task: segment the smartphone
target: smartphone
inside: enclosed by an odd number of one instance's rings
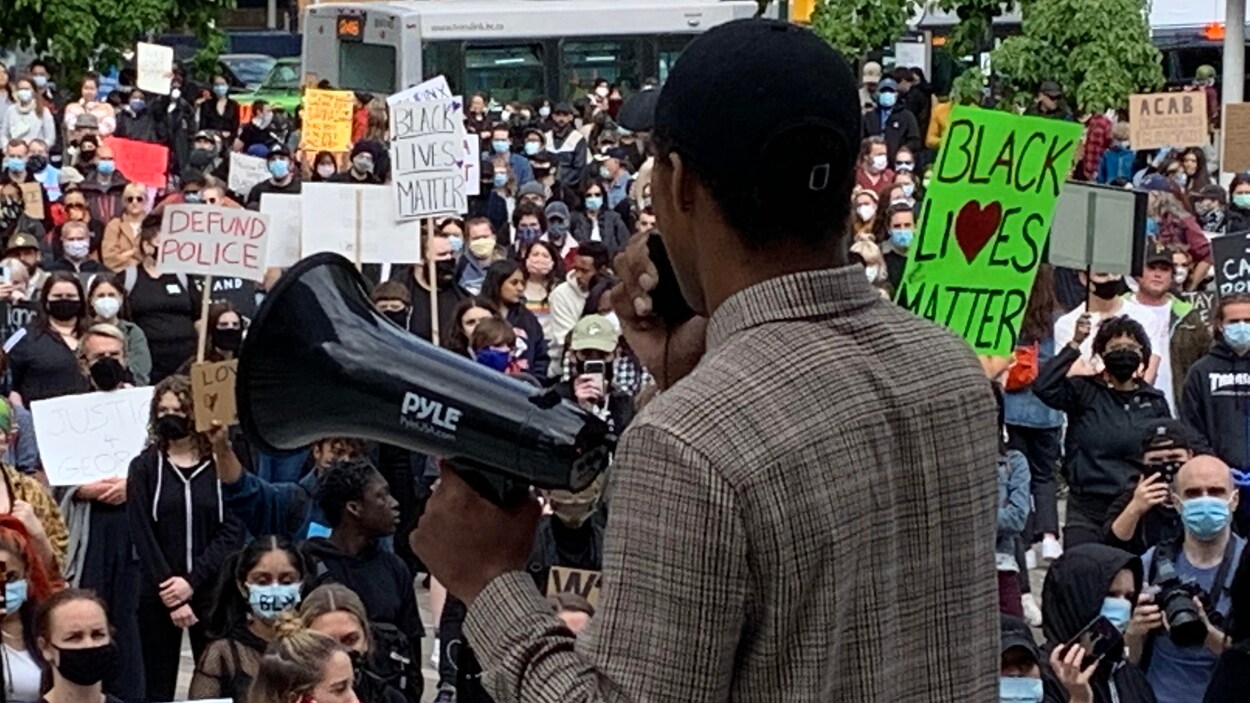
[[[671,327],[675,327],[693,318],[696,314],[682,295],[672,266],[661,238],[658,233],[652,232],[648,239],[649,256],[656,268],[659,279],[655,288],[651,293],[653,312]]]
[[[1077,643],[1083,648],[1086,654],[1080,667],[1086,668],[1095,662],[1101,659],[1118,646],[1123,645],[1123,636],[1113,623],[1104,616],[1099,616],[1092,621],[1067,643],[1067,647]]]
[[[0,266],[0,284],[11,284],[11,272],[8,266]]]
[[[597,360],[588,360],[583,363],[583,371],[582,375],[593,379],[602,397],[605,390],[606,368],[606,362]]]

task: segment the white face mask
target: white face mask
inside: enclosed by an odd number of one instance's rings
[[[867,222],[872,220],[876,213],[876,206],[867,204],[857,206],[856,211],[861,221]]]
[[[879,270],[878,266],[865,266],[865,273],[868,281],[871,283],[876,281],[878,276]]]
[[[1184,284],[1188,276],[1188,268],[1181,266],[1175,266],[1173,278],[1175,283],[1178,285]]]
[[[317,173],[323,178],[328,178],[332,176],[337,172],[335,166],[328,164],[322,164],[317,167]]]
[[[880,172],[886,169],[888,162],[886,155],[874,155],[871,159],[871,168],[875,171]]]

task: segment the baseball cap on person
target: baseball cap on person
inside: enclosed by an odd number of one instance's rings
[[[568,208],[566,204],[560,201],[554,201],[546,206],[544,214],[549,221],[553,218],[558,218],[565,223],[569,222],[570,216]]]
[[[40,245],[38,239],[32,234],[27,232],[19,231],[11,236],[8,241],[5,253],[6,255],[17,250],[28,249],[39,249]]]
[[[867,84],[880,82],[882,77],[882,67],[878,62],[872,61],[868,61],[863,67],[861,79],[861,83]]]
[[[536,181],[530,181],[521,186],[517,194],[517,201],[528,195],[536,195],[546,199],[546,194],[542,185]]]
[[[289,150],[284,146],[280,144],[277,144],[268,150],[267,159],[272,159],[278,157],[283,157],[290,158],[291,155]]]
[[[1039,88],[1039,92],[1043,95],[1053,98],[1057,98],[1062,96],[1062,91],[1059,85],[1053,81],[1044,81]]]
[[[877,92],[898,92],[898,83],[892,78],[886,78],[878,83]]]
[[[858,84],[846,59],[810,30],[789,23],[766,19],[742,19],[716,26],[691,42],[673,68],[657,100],[653,135],[660,154],[670,151],[679,154],[693,172],[734,187],[748,185],[765,202],[787,202],[797,217],[845,207],[852,183],[850,174],[862,137],[862,114],[858,101]],[[723,118],[726,105],[737,105],[732,121]],[[836,184],[845,191],[835,194],[829,189]],[[806,146],[797,149],[796,139]]]
[[[89,113],[82,113],[76,119],[74,125],[74,129],[78,130],[89,129],[99,129],[98,119],[93,115]]]
[[[1214,183],[1210,183],[1197,191],[1193,196],[1193,200],[1214,200],[1222,204],[1226,202],[1227,198],[1227,193],[1223,187]]]
[[[581,318],[572,330],[569,348],[574,351],[592,350],[610,353],[616,350],[619,342],[619,334],[608,317],[597,314],[592,314]]]
[[[558,114],[562,113],[571,115],[575,114],[571,104],[567,102],[560,102],[555,105],[552,111],[553,114]]]
[[[1168,247],[1159,243],[1157,242],[1148,243],[1145,258],[1145,265],[1148,266],[1155,263],[1167,263],[1170,267],[1173,263],[1173,251]]]
[[[1024,620],[1010,615],[1000,614],[1000,656],[1015,648],[1021,648],[1037,663],[1041,662],[1040,652],[1030,629]]]
[[[262,143],[256,143],[248,147],[246,151],[247,155],[260,158],[264,158],[268,155],[270,151],[269,147]]]
[[[1155,173],[1144,178],[1141,183],[1140,189],[1146,191],[1151,191],[1172,192],[1172,185],[1170,180],[1161,174]]]
[[[1163,419],[1151,422],[1146,428],[1142,446],[1143,453],[1147,451],[1167,449],[1191,449],[1193,445],[1188,427],[1179,421],[1172,419]]]

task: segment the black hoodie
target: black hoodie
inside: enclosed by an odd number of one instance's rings
[[[1129,569],[1133,574],[1135,589],[1129,601],[1135,603],[1143,583],[1142,566],[1138,558],[1124,551],[1101,544],[1084,544],[1068,549],[1050,568],[1044,581],[1042,609],[1045,640],[1043,657],[1046,662],[1055,648],[1066,644],[1100,614],[1103,603],[1116,576],[1121,569]],[[1121,650],[1108,653],[1091,682],[1095,703],[1154,703],[1156,699],[1143,673],[1124,658]],[[1067,703],[1068,695],[1048,668],[1045,703]]]
[[[1144,382],[1133,391],[1122,392],[1110,387],[1101,376],[1067,376],[1069,370],[1081,353],[1070,346],[1064,346],[1053,359],[1043,366],[1032,386],[1033,392],[1044,404],[1067,413],[1068,427],[1065,443],[1064,473],[1074,496],[1097,496],[1109,502],[1133,484],[1140,472],[1141,448],[1146,426],[1151,420],[1171,418],[1165,394]]]
[[[1198,433],[1207,447],[1218,457],[1233,467],[1248,467],[1248,426],[1250,422],[1250,357],[1239,356],[1224,340],[1218,340],[1209,352],[1192,366],[1184,382],[1180,404],[1181,419]]]
[[[423,630],[415,599],[411,574],[401,559],[393,553],[381,550],[376,541],[354,556],[342,552],[326,538],[312,538],[303,545],[304,553],[315,558],[317,563],[318,583],[330,582],[339,583],[353,590],[360,598],[372,622],[392,624],[410,637],[417,636],[413,649],[419,648],[419,638]]]

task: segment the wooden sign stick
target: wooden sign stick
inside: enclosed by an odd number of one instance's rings
[[[198,363],[203,363],[205,358],[208,328],[208,315],[212,297],[213,275],[206,275],[204,278],[204,286],[202,294],[200,317],[201,324],[199,330],[196,359]]]

